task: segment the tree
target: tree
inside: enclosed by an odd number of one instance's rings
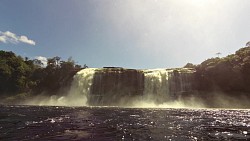
[[[44,66],[44,65],[41,60],[35,59],[34,58],[33,63],[34,65],[39,68],[43,68],[41,67]]]
[[[23,58],[14,54],[13,52],[0,51],[0,95],[6,95],[22,93],[28,93],[37,94],[43,92],[47,92],[48,95],[50,95],[58,93],[60,89],[65,88],[70,85],[70,84],[73,79],[74,74],[81,69],[82,69],[80,65],[75,64],[75,62],[71,57],[66,61],[61,60],[61,58],[57,56],[52,58],[48,58],[48,66],[44,67],[41,60],[36,59],[30,61],[28,57]]]
[[[183,67],[186,68],[195,68],[197,66],[191,63],[188,63]]]
[[[29,90],[30,85],[30,76],[33,72],[35,68],[31,60],[28,60],[28,58],[25,58],[25,60],[20,56],[16,56],[14,53],[10,52],[0,51],[0,94],[13,94],[21,92],[25,92]]]
[[[246,44],[246,47],[250,47],[250,42],[249,40]]]
[[[75,73],[81,69],[81,67],[80,65],[76,65],[74,60],[73,60],[71,56],[67,61],[60,60],[60,57],[56,56],[57,57],[49,58],[48,61],[48,65],[43,69],[35,72],[35,77],[39,79],[40,80],[37,84],[36,93],[39,93],[43,91],[47,92],[47,94],[56,93],[62,88],[67,87],[71,82]]]
[[[221,57],[219,56],[223,53],[218,52],[216,53],[217,57]]]

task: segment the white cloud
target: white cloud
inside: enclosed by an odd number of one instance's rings
[[[3,32],[0,31],[0,42],[7,43],[11,43],[16,44],[21,42],[24,43],[31,45],[35,45],[36,44],[35,41],[28,39],[28,37],[23,35],[19,36],[16,35],[16,34],[9,31]]]
[[[35,59],[40,60],[43,64],[44,67],[48,66],[47,65],[47,61],[48,61],[46,57],[40,56],[36,56]]]
[[[29,40],[26,36],[20,36],[19,40],[24,43],[31,44],[31,45],[35,45],[35,42],[33,40]]]
[[[0,42],[2,42],[6,43],[6,40],[4,36],[0,36]]]

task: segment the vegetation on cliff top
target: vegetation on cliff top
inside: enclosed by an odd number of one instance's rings
[[[69,85],[75,73],[81,69],[80,65],[75,64],[74,60],[70,58],[66,61],[61,60],[60,57],[54,57],[48,59],[48,65],[45,67],[40,60],[35,59],[31,60],[27,58],[23,58],[14,54],[13,52],[0,51],[0,97],[6,97],[13,96],[19,94],[19,96],[24,97],[27,95],[34,95],[42,93],[52,95],[57,94],[62,88],[66,89]]]
[[[41,61],[36,59],[32,60],[18,56],[12,52],[0,51],[0,97],[11,97],[14,99],[20,99],[25,98],[29,95],[33,96],[41,93],[49,95],[54,95],[61,94],[61,92],[66,90],[70,84],[73,78],[74,74],[82,68],[80,65],[78,65],[70,58],[66,61],[61,60],[60,57],[54,57],[48,59],[48,65],[44,66]],[[194,65],[190,63],[183,67],[191,68],[195,68],[195,85],[197,90],[201,92],[221,91],[229,94],[236,93],[244,93],[248,95],[250,92],[250,45],[247,45],[247,47],[242,48],[237,51],[233,54],[221,58],[217,57],[208,59],[198,65]],[[86,64],[83,68],[87,67]]]
[[[249,88],[250,80],[250,47],[248,46],[243,48],[242,48],[235,52],[235,54],[232,54],[225,57],[219,58],[220,57],[212,58],[208,59],[198,65],[194,65],[190,63],[189,63],[184,67],[190,67],[195,68],[196,72],[195,75],[196,79],[196,85],[198,90],[203,91],[217,91],[230,92],[230,93],[234,92],[238,92],[249,93],[250,91],[250,86]]]

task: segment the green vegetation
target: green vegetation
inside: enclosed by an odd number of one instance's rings
[[[84,64],[84,68],[77,64],[70,58],[66,61],[64,61],[59,57],[48,58],[48,65],[44,66],[41,61],[36,59],[32,60],[15,55],[13,52],[0,51],[0,98],[5,98],[8,102],[13,103],[19,100],[19,101],[31,96],[35,96],[42,93],[42,94],[50,96],[64,94],[61,92],[67,91],[75,73],[81,69],[88,67]],[[244,96],[250,97],[250,43],[247,43],[246,47],[240,49],[233,54],[221,58],[217,57],[208,59],[198,65],[194,65],[189,63],[183,67],[192,68],[196,71],[194,81],[198,96],[205,96],[205,100],[209,97],[208,93],[213,92],[222,92],[225,94],[236,97],[240,94]]]
[[[35,95],[39,94],[43,92],[44,94],[51,95],[59,94],[61,89],[67,89],[70,84],[75,73],[81,69],[82,69],[80,65],[75,64],[74,60],[70,58],[66,61],[61,60],[60,57],[54,57],[48,59],[48,65],[45,67],[40,60],[35,59],[30,61],[27,57],[23,58],[14,54],[13,52],[0,51],[0,97],[8,97],[9,100],[17,98],[20,99],[27,97],[25,96]],[[86,65],[83,67],[87,67]]]
[[[249,93],[250,91],[250,86],[249,88],[250,80],[250,48],[249,46],[240,49],[233,54],[227,56],[222,58],[217,57],[215,58],[208,59],[195,67],[196,71],[195,75],[196,77],[196,85],[198,90],[203,91],[220,91],[230,93],[238,92],[245,93]]]

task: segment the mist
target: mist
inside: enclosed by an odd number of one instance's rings
[[[136,70],[122,69],[117,68],[109,69],[88,68],[80,71],[75,75],[69,89],[63,89],[56,95],[49,95],[44,92],[39,95],[28,98],[21,102],[20,104],[27,105],[52,106],[114,106],[130,108],[231,108],[247,108],[250,106],[245,93],[238,93],[234,94],[234,97],[220,91],[206,92],[201,92],[193,89],[191,83],[193,80],[192,75],[190,75],[190,70],[184,69],[170,70],[172,69],[159,69],[143,71]],[[140,84],[138,84],[143,82],[144,87],[143,92],[135,94],[130,93],[134,91],[141,90]],[[136,79],[131,80],[128,76],[129,75],[135,75]],[[141,78],[141,73],[144,73],[143,78]],[[97,94],[102,94],[99,98]],[[178,91],[180,91],[187,91],[184,93]],[[135,84],[133,86],[129,83]]]
[[[202,98],[198,96],[196,92],[195,96],[190,96],[187,98],[182,98],[180,97],[176,99],[170,100],[165,101],[167,102],[158,102],[152,97],[122,97],[119,101],[114,104],[112,103],[113,101],[111,100],[109,105],[93,105],[96,106],[111,106],[127,108],[182,108],[201,109],[206,108],[237,109],[242,109],[249,108],[250,105],[247,97],[242,95],[243,96],[233,97],[229,96],[224,93],[220,92],[214,92],[210,93],[206,93],[206,97],[210,97],[208,98]],[[47,106],[85,106],[90,107],[94,106],[88,104],[88,99],[86,95],[78,93],[73,93],[72,90],[66,95],[64,96],[58,96],[54,95],[52,96],[48,96],[41,94],[37,96],[27,99],[19,103],[21,105],[26,105]]]

